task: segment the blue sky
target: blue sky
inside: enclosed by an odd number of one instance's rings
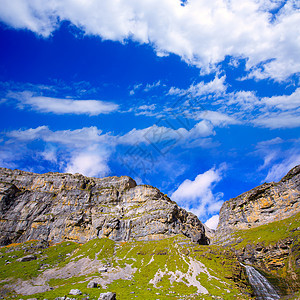
[[[266,181],[277,181],[290,169],[300,163],[300,87],[299,83],[300,65],[300,7],[298,1],[264,0],[216,0],[212,1],[196,0],[185,1],[169,0],[152,1],[122,0],[58,1],[0,0],[0,107],[1,111],[0,150],[0,166],[42,173],[51,171],[77,173],[95,177],[129,175],[139,183],[154,185],[182,206],[197,214],[202,221],[215,228],[219,209],[223,202]]]

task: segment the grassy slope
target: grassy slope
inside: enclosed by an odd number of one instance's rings
[[[281,257],[280,255],[274,258],[270,257],[267,250],[259,262],[260,266],[264,266],[264,268],[260,268],[256,266],[274,285],[278,286],[282,293],[287,294],[299,290],[300,284],[300,266],[296,264],[297,259],[300,259],[300,212],[291,217],[283,220],[274,222],[251,229],[238,231],[232,234],[233,243],[230,246],[237,251],[241,251],[246,248],[254,249],[258,247],[263,248],[276,249],[276,244],[285,243],[285,241],[290,241],[288,256]],[[283,267],[275,268],[270,267],[270,262],[274,263],[276,260],[283,263]],[[298,299],[299,294],[295,299]]]
[[[300,279],[300,272],[296,265],[296,259],[300,257],[300,249],[298,241],[300,225],[300,213],[290,218],[247,230],[239,231],[233,234],[233,243],[228,248],[216,245],[204,246],[196,245],[184,237],[180,236],[156,241],[143,241],[120,243],[116,243],[108,239],[96,239],[82,245],[71,242],[64,242],[45,249],[36,249],[37,242],[34,241],[0,248],[0,292],[6,292],[6,298],[10,298],[15,294],[6,287],[7,283],[13,284],[20,280],[34,279],[48,269],[56,268],[61,269],[71,262],[76,262],[85,257],[100,262],[104,265],[108,264],[113,268],[124,268],[129,265],[136,270],[129,279],[119,279],[107,284],[107,288],[87,289],[87,283],[94,278],[106,278],[108,273],[118,271],[110,271],[106,273],[92,272],[86,275],[64,276],[67,278],[49,278],[46,283],[54,290],[28,296],[18,295],[19,298],[55,299],[57,297],[67,295],[72,288],[79,288],[84,294],[80,296],[70,296],[81,300],[85,295],[89,295],[90,299],[98,299],[100,292],[113,291],[117,293],[117,299],[198,299],[250,299],[249,293],[252,292],[246,287],[247,282],[243,270],[240,266],[232,250],[238,251],[249,246],[263,245],[265,247],[269,247],[284,239],[292,239],[291,253],[285,262],[285,267],[265,275],[275,283],[280,284],[280,280],[291,281],[291,271]],[[204,271],[197,275],[197,279],[209,294],[197,294],[197,286],[189,285],[187,278],[182,278],[181,282],[172,281],[170,272],[177,273],[177,279],[180,273],[193,275],[189,268],[191,259],[200,262],[204,265]],[[15,260],[31,253],[36,254],[39,259],[27,262],[19,262]],[[155,287],[150,281],[159,270],[166,273],[157,282]]]
[[[0,264],[0,280],[8,279],[11,284],[20,279],[35,278],[44,271],[42,264],[47,264],[46,268],[62,268],[72,261],[77,261],[85,256],[93,260],[96,259],[115,268],[123,268],[127,265],[131,265],[131,268],[136,268],[130,279],[118,279],[107,285],[107,288],[87,289],[87,283],[93,278],[106,277],[108,273],[101,273],[97,272],[82,276],[76,276],[64,279],[54,278],[48,280],[47,284],[55,289],[43,293],[27,296],[17,295],[23,299],[32,298],[45,299],[54,299],[59,296],[68,295],[71,288],[77,288],[92,299],[98,299],[100,292],[113,291],[117,292],[117,299],[202,299],[224,299],[250,299],[247,295],[241,293],[241,287],[244,292],[250,292],[245,285],[246,281],[242,270],[232,252],[215,246],[203,246],[192,244],[184,236],[179,236],[156,241],[145,241],[121,243],[115,243],[108,239],[95,239],[83,245],[76,244],[72,242],[65,242],[46,249],[38,249],[38,259],[30,262],[16,262],[17,258],[28,254],[36,242],[30,242],[23,244],[0,248],[1,255]],[[198,295],[196,286],[189,286],[187,278],[183,278],[181,282],[171,281],[171,272],[180,272],[192,275],[189,265],[191,259],[202,263],[207,271],[198,274],[196,278],[209,293]],[[156,287],[149,282],[159,270],[167,273],[157,282]],[[5,282],[0,282],[0,289],[5,292]],[[5,296],[9,298],[13,295],[12,291]],[[70,297],[80,299],[84,296],[71,296]],[[12,261],[6,265],[6,260]]]

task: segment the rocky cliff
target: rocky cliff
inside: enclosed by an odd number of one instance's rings
[[[225,202],[221,208],[220,213],[220,220],[215,237],[215,241],[228,239],[230,233],[239,230],[247,229],[287,218],[295,214],[300,211],[300,165],[294,168],[284,177],[278,182],[265,183],[237,197]]]
[[[96,237],[108,237],[113,240],[118,241],[159,239],[177,234],[183,234],[199,244],[208,244],[208,239],[205,235],[205,228],[195,215],[188,213],[156,188],[146,185],[137,185],[133,179],[125,176],[120,177],[94,178],[85,177],[79,174],[63,174],[55,173],[37,174],[4,168],[0,168],[0,245],[36,239],[55,243],[65,240],[72,240],[83,243]]]

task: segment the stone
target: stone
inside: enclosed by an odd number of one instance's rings
[[[149,185],[137,185],[133,179],[127,176],[99,178],[87,177],[80,175],[54,173],[38,174],[16,170],[0,168],[0,246],[32,240],[40,240],[39,248],[47,247],[49,242],[56,243],[66,240],[72,240],[80,243],[84,243],[96,237],[107,237],[115,241],[146,240],[154,240],[181,234],[187,236],[194,242],[201,244],[208,244],[209,240],[206,236],[204,226],[195,215],[181,208],[174,202],[156,188]]]
[[[71,295],[80,295],[83,293],[78,289],[71,289],[69,293]]]
[[[98,283],[92,281],[87,284],[87,288],[97,288],[98,287]]]
[[[108,293],[101,293],[99,298],[97,299],[100,300],[116,300],[116,293],[110,292],[106,292]]]
[[[15,261],[21,262],[25,262],[35,260],[38,258],[34,255],[28,255],[26,256],[18,259]]]
[[[99,273],[103,273],[108,271],[108,268],[106,267],[101,267],[103,268],[99,268],[98,271]]]

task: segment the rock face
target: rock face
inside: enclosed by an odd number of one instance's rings
[[[136,185],[135,181],[129,177],[109,177],[100,179],[85,177],[79,174],[63,174],[55,173],[37,174],[4,168],[0,168],[0,245],[36,239],[55,243],[64,240],[72,240],[83,243],[96,237],[108,237],[113,240],[118,241],[155,239],[176,234],[182,234],[203,245],[208,243],[204,227],[195,215],[188,213],[156,188],[146,185]]]
[[[227,238],[229,233],[238,230],[251,228],[272,222],[284,219],[293,215],[300,211],[300,165],[294,168],[284,177],[277,183],[265,183],[237,197],[225,202],[221,208],[220,213],[220,219],[214,240],[223,240]]]

